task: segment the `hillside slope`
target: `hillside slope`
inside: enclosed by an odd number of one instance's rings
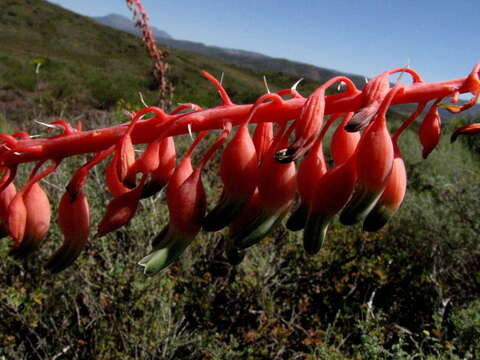
[[[138,93],[141,92],[148,104],[156,104],[158,100],[157,86],[151,72],[152,66],[139,39],[132,35],[103,26],[86,17],[76,14],[43,0],[3,0],[0,15],[0,31],[2,38],[0,45],[0,113],[9,118],[18,120],[33,115],[27,110],[40,106],[44,111],[57,114],[68,110],[111,109],[120,101],[126,104],[141,106]],[[272,90],[290,86],[299,78],[275,72],[260,72],[243,68],[204,56],[180,50],[172,50],[168,60],[171,65],[171,70],[168,75],[175,87],[174,102],[195,102],[207,107],[219,102],[213,88],[200,74],[200,70],[206,70],[217,76],[225,74],[224,84],[236,103],[252,102],[265,91],[262,75],[266,75]],[[306,79],[298,89],[305,94],[310,93],[320,83]]]

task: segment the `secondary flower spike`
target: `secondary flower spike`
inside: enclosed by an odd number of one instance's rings
[[[167,183],[167,204],[171,220],[153,241],[154,250],[141,261],[147,273],[154,273],[170,265],[195,238],[202,226],[209,230],[215,230],[230,224],[226,250],[229,261],[239,263],[245,254],[244,249],[258,242],[278,224],[291,209],[298,189],[307,214],[296,228],[305,225],[304,244],[307,253],[316,253],[322,245],[328,225],[343,207],[340,219],[344,224],[352,224],[364,219],[364,228],[369,231],[379,229],[401,205],[406,189],[406,172],[397,144],[398,135],[412,124],[427,104],[433,104],[419,129],[420,140],[425,156],[437,145],[440,134],[440,123],[436,107],[443,107],[452,112],[459,112],[473,106],[480,96],[479,62],[467,77],[434,83],[423,82],[416,72],[405,67],[386,71],[371,80],[363,90],[358,90],[347,77],[336,77],[327,81],[305,99],[296,91],[296,87],[262,95],[254,104],[234,104],[217,79],[204,71],[203,75],[216,87],[221,99],[220,105],[204,109],[194,104],[181,104],[169,113],[157,107],[147,107],[133,114],[127,123],[98,129],[86,130],[79,126],[75,129],[65,121],[57,120],[52,123],[61,133],[46,137],[33,138],[24,132],[0,135],[0,228],[15,240],[12,253],[23,256],[31,253],[45,236],[50,218],[50,205],[40,182],[56,169],[64,159],[77,155],[90,155],[86,163],[75,172],[60,202],[58,221],[65,241],[46,266],[56,273],[73,263],[88,242],[90,218],[84,187],[91,169],[113,155],[106,169],[106,184],[113,197],[99,226],[99,234],[112,231],[131,220],[141,199],[156,193]],[[220,176],[224,185],[222,201],[206,222],[204,218],[206,200],[201,178],[202,169],[215,150],[219,149],[231,126],[237,128],[234,136],[221,155]],[[416,109],[391,138],[388,131],[386,114],[390,105],[416,103]],[[216,143],[203,155],[201,163],[193,170],[190,158],[196,145],[208,132],[223,131]],[[200,133],[177,167],[174,140],[179,134]],[[333,119],[341,114],[345,118],[328,145],[321,132],[326,129],[324,119]],[[390,87],[389,75],[403,72],[413,78],[413,84]],[[469,124],[455,131],[451,140],[462,134],[480,133],[480,124]],[[26,163],[34,165],[33,173],[26,181],[17,176],[17,170]],[[335,82],[346,83],[346,91],[327,96],[327,88]],[[472,98],[463,105],[445,104],[450,99],[453,104],[464,93],[472,93]],[[248,125],[257,124],[255,134],[251,138]],[[137,144],[146,148],[139,156],[135,156]],[[323,159],[322,144],[331,152]],[[43,171],[38,171],[46,162],[53,163]],[[335,167],[326,169],[331,156]],[[344,128],[351,130],[364,129],[359,132],[347,133]],[[299,163],[298,175],[293,160]]]

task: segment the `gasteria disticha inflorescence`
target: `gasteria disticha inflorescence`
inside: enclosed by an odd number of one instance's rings
[[[65,241],[48,261],[47,268],[54,272],[61,271],[74,262],[90,238],[90,219],[88,201],[83,189],[92,168],[106,160],[105,183],[112,197],[97,228],[96,236],[102,236],[127,224],[135,215],[139,202],[166,187],[169,222],[152,241],[153,251],[139,261],[146,273],[153,274],[165,268],[181,255],[201,230],[218,231],[227,227],[225,252],[230,262],[236,264],[242,260],[246,249],[258,243],[291,213],[285,225],[293,231],[304,229],[304,249],[312,255],[321,249],[329,225],[338,213],[343,224],[349,225],[362,222],[365,231],[375,231],[383,227],[400,206],[406,192],[407,176],[398,141],[402,133],[427,109],[419,129],[419,138],[425,159],[439,142],[441,127],[438,105],[456,113],[475,105],[480,94],[479,63],[467,77],[443,82],[425,83],[414,70],[399,67],[372,78],[361,92],[349,78],[340,76],[327,81],[307,98],[302,97],[295,87],[263,95],[253,104],[241,105],[234,104],[221,84],[210,73],[202,73],[217,88],[222,104],[206,110],[194,104],[182,104],[168,114],[158,107],[147,107],[131,115],[130,123],[86,131],[58,119],[51,125],[62,129],[62,134],[33,140],[27,133],[0,134],[0,233],[13,239],[12,256],[26,257],[38,248],[47,235],[51,216],[49,200],[39,182],[59,167],[63,159],[76,155],[92,153],[93,157],[74,173],[60,201],[57,219]],[[219,177],[223,183],[222,194],[217,204],[208,204],[202,181],[202,171],[214,153],[222,149]],[[392,104],[417,103],[416,109],[391,136],[387,125],[387,111]],[[218,140],[202,155],[199,164],[192,164],[192,155],[206,134],[214,130],[221,130]],[[187,133],[199,133],[185,155],[179,157],[175,148],[175,136]],[[20,190],[14,186],[18,165],[35,162],[31,175]],[[329,146],[334,165],[329,166],[324,157],[325,133],[336,126]],[[397,72],[412,77],[411,85],[391,84],[389,77]],[[471,124],[454,131],[452,141],[459,135],[480,132],[480,125]],[[343,92],[326,96],[326,89],[335,84],[344,84]],[[472,99],[461,105],[455,104],[461,93],[473,93]],[[145,150],[137,157],[136,144],[146,144]]]

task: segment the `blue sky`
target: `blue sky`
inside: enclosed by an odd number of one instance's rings
[[[286,58],[316,65],[371,77],[386,69],[406,65],[409,60],[411,67],[420,72],[426,81],[437,81],[466,76],[480,57],[480,0],[338,0],[334,1],[314,0],[281,1],[267,0],[235,0],[173,1],[142,0],[149,13],[151,24],[167,32],[175,38],[202,42],[207,44],[260,52],[270,56]],[[50,0],[73,11],[90,16],[101,16],[113,13],[131,16],[124,0],[87,1],[83,0]]]

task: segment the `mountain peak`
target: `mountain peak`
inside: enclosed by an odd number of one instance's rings
[[[140,31],[136,28],[133,21],[129,18],[125,16],[118,14],[112,13],[107,15],[99,17],[92,17],[92,19],[99,23],[110,27],[128,32],[136,35],[140,35]],[[168,39],[172,39],[171,35],[164,31],[152,26],[152,30],[154,38]]]

